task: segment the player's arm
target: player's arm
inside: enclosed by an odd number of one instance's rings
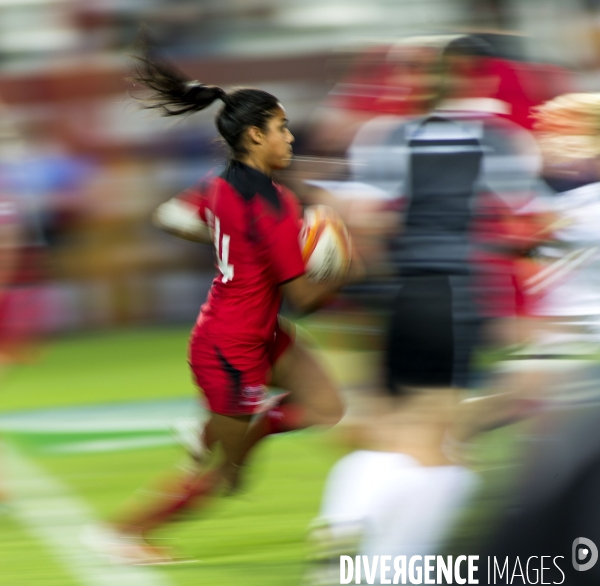
[[[325,283],[313,283],[304,274],[296,278],[281,285],[281,289],[284,296],[291,304],[296,309],[303,312],[310,312],[315,310],[328,301],[330,297],[340,289],[345,284],[341,281],[333,281]]]
[[[155,226],[172,235],[195,242],[211,244],[213,240],[213,235],[209,225],[208,216],[210,212],[207,207],[210,184],[208,175],[198,183],[184,191],[175,197],[160,205],[153,213],[152,220]]]
[[[175,197],[157,207],[152,216],[152,221],[155,226],[172,235],[188,240],[205,244],[211,244],[213,239],[208,224],[201,218],[197,205],[179,197]]]
[[[365,271],[364,266],[355,249],[351,247],[351,257],[348,271],[345,276],[323,282],[311,281],[305,273],[305,266],[299,244],[299,236],[300,224],[298,220],[298,214],[288,198],[289,212],[283,220],[268,223],[263,225],[262,234],[275,274],[278,278],[279,286],[283,295],[295,309],[305,312],[313,311],[328,301],[330,297],[348,283],[360,280],[364,277]]]
[[[363,263],[354,250],[348,273],[346,276],[333,280],[320,283],[309,280],[305,273],[280,285],[283,295],[292,305],[292,306],[300,311],[307,312],[314,311],[327,302],[336,293],[344,286],[352,282],[360,281],[365,276],[365,269]]]

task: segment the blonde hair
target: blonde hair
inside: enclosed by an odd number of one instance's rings
[[[582,159],[590,159],[600,156],[600,93],[572,93],[559,96],[535,108],[532,116],[535,120],[534,127],[538,135],[541,150],[547,162],[556,164],[567,163]]]

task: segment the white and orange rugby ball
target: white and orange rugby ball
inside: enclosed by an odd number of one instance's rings
[[[350,265],[352,245],[350,237],[342,220],[334,209],[323,205],[314,205],[306,208],[304,212],[303,225],[300,234],[300,245],[303,259],[305,264],[307,277],[313,282],[324,282],[344,277],[347,273]]]

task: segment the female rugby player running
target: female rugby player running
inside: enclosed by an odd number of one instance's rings
[[[233,154],[223,174],[203,179],[200,184],[158,208],[154,220],[165,230],[186,238],[214,244],[219,271],[192,332],[189,348],[189,362],[198,386],[202,389],[211,414],[201,439],[208,450],[220,445],[218,463],[205,469],[199,465],[156,494],[154,501],[135,514],[130,512],[111,526],[118,532],[117,555],[129,563],[157,563],[169,561],[169,555],[145,542],[146,534],[193,504],[197,507],[217,490],[236,486],[241,465],[254,445],[267,435],[314,426],[332,426],[340,420],[344,409],[335,386],[314,356],[295,338],[293,328],[277,316],[283,294],[299,310],[312,310],[362,270],[360,262],[353,258],[347,278],[325,283],[314,283],[307,280],[299,244],[300,214],[294,194],[271,180],[272,171],[286,168],[291,161],[293,139],[283,107],[273,95],[257,89],[238,89],[229,93],[220,88],[193,81],[147,57],[141,59],[136,81],[150,89],[153,95],[146,107],[162,109],[162,114],[172,116],[203,110],[217,100],[224,102],[216,118],[217,127]],[[285,398],[277,403],[267,402],[267,384],[286,390]]]

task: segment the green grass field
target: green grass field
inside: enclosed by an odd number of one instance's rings
[[[103,519],[114,513],[133,493],[182,460],[183,450],[173,443],[167,422],[177,416],[195,416],[194,390],[185,361],[188,329],[146,329],[70,337],[48,345],[36,364],[14,368],[3,383],[0,419],[5,454],[0,473],[8,478],[8,491],[13,493],[5,514],[0,517],[0,586],[103,584],[135,583],[122,576],[102,582],[103,567],[96,567],[97,583],[77,558],[83,548],[77,543],[61,544],[57,528],[65,527],[68,542],[73,540],[73,504],[85,507],[88,518]],[[307,431],[268,439],[257,451],[245,490],[238,497],[218,499],[202,516],[168,527],[158,535],[185,555],[200,559],[198,563],[147,571],[167,585],[259,585],[264,586],[298,584],[303,570],[305,528],[316,514],[326,473],[341,453],[325,434]],[[344,350],[333,356],[333,366],[340,378],[356,378],[364,367],[365,357],[348,361]]]
[[[0,407],[0,487],[6,483],[9,499],[0,516],[0,586],[69,586],[79,584],[98,586],[141,586],[206,585],[265,586],[299,585],[304,569],[306,528],[317,513],[326,476],[332,465],[344,453],[333,432],[323,433],[308,431],[271,437],[257,448],[244,491],[236,497],[216,499],[205,512],[163,529],[156,535],[182,554],[198,559],[197,563],[167,567],[135,569],[111,566],[91,555],[81,542],[81,527],[90,521],[108,519],[139,489],[146,487],[184,461],[184,451],[175,443],[171,429],[172,422],[201,415],[185,360],[188,328],[124,330],[73,336],[48,344],[35,364],[11,368],[2,385]],[[337,380],[344,386],[372,384],[378,372],[377,339],[353,334],[361,325],[338,329],[330,326],[310,330],[328,348],[323,353]],[[501,465],[486,472],[488,489],[469,513],[453,544],[460,550],[466,537],[484,528],[490,504],[506,481],[507,472]],[[510,441],[496,438],[480,447],[490,461],[504,462]]]

